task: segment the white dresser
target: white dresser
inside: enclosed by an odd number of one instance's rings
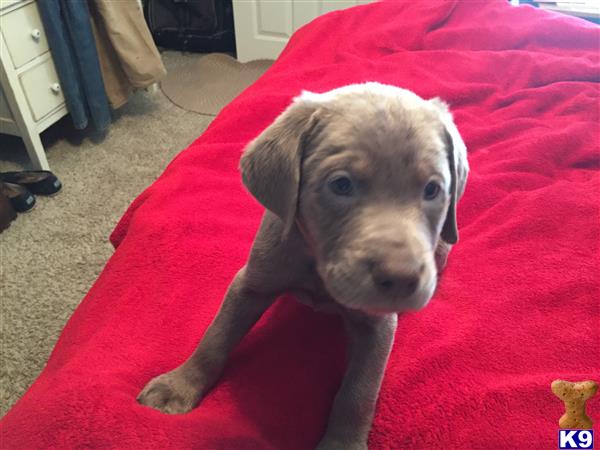
[[[34,168],[48,170],[49,166],[39,135],[44,130],[68,113],[57,74],[50,52],[36,2],[31,0],[0,0],[0,132],[22,137]],[[0,159],[2,150],[0,147]]]

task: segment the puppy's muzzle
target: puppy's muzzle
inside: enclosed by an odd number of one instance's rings
[[[405,298],[413,295],[420,285],[420,279],[424,266],[422,263],[420,269],[416,270],[412,267],[406,267],[406,264],[399,265],[395,264],[393,260],[382,260],[375,262],[371,262],[370,272],[374,286],[381,294],[396,298]]]
[[[420,286],[423,273],[425,269],[425,265],[421,260],[420,256],[415,254],[409,247],[400,242],[394,242],[392,243],[382,243],[377,246],[381,247],[385,250],[378,252],[373,252],[366,262],[371,277],[371,281],[376,291],[382,295],[391,299],[396,299],[400,300],[412,296]]]

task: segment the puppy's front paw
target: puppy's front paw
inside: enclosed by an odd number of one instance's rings
[[[180,414],[189,412],[199,402],[201,395],[201,386],[195,385],[188,380],[180,373],[175,370],[159,376],[153,379],[146,385],[137,398],[138,402],[167,414]]]
[[[326,436],[321,439],[315,450],[368,450],[368,447],[366,443],[358,442],[351,442],[351,441],[332,438]]]

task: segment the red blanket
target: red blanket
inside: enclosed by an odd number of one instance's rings
[[[459,211],[461,240],[453,251],[435,297],[423,312],[401,315],[394,350],[387,369],[370,438],[370,448],[557,448],[557,425],[564,406],[549,390],[552,379],[600,379],[599,180],[599,27],[581,20],[525,7],[512,7],[505,1],[473,2],[404,2],[396,1],[327,14],[297,32],[273,68],[225,109],[202,136],[175,159],[162,176],[133,203],[112,235],[116,252],[67,325],[42,375],[1,423],[1,448],[238,449],[309,449],[318,441],[344,368],[345,337],[338,317],[319,314],[284,297],[270,310],[234,353],[220,382],[196,410],[183,416],[169,416],[136,404],[135,396],[149,379],[178,365],[192,352],[217,309],[230,279],[244,262],[263,211],[241,186],[237,165],[242,148],[277,116],[302,88],[319,92],[346,84],[372,80],[408,88],[426,98],[440,96],[452,105],[456,121],[469,149],[472,172]],[[600,425],[600,395],[588,402],[588,412]]]

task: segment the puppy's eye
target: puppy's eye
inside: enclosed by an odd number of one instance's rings
[[[334,194],[342,196],[348,196],[352,194],[354,189],[352,181],[348,177],[343,175],[339,175],[331,179],[328,183],[331,190]]]
[[[431,181],[429,182],[428,182],[424,189],[424,193],[423,193],[425,200],[432,200],[436,198],[439,194],[441,189],[440,185],[436,182],[435,181]]]

